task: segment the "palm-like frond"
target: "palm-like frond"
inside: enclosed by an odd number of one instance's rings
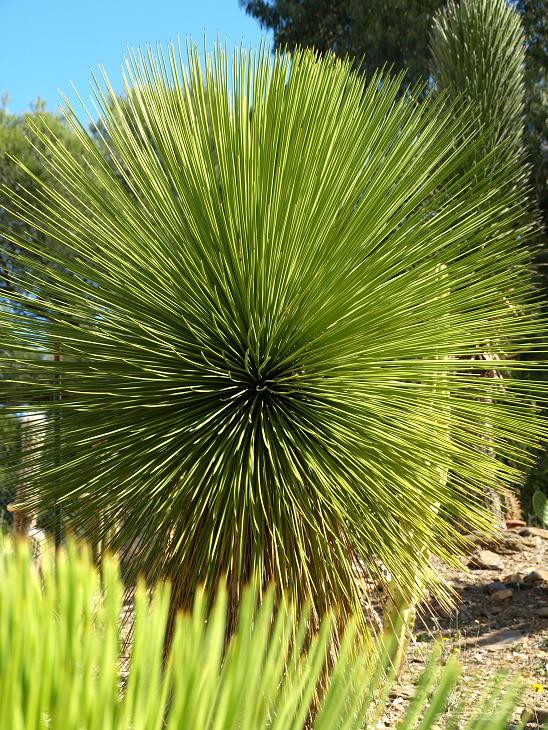
[[[110,151],[108,163],[69,107],[67,115],[86,152],[81,160],[45,137],[58,188],[43,187],[36,210],[30,196],[11,194],[14,211],[72,252],[49,267],[21,257],[29,268],[20,284],[49,311],[48,318],[21,318],[7,308],[0,313],[2,333],[11,351],[49,352],[50,360],[4,361],[7,377],[24,385],[24,400],[59,414],[46,422],[45,446],[26,456],[35,463],[28,504],[41,510],[57,506],[80,532],[132,554],[131,567],[152,579],[171,578],[176,605],[189,606],[200,582],[209,594],[226,574],[232,601],[254,573],[288,591],[297,607],[310,599],[317,619],[333,604],[350,615],[360,606],[366,578],[382,579],[386,568],[404,592],[413,593],[417,571],[435,590],[438,576],[429,567],[429,553],[454,561],[460,539],[454,523],[487,529],[491,520],[480,505],[483,492],[515,480],[515,471],[482,451],[485,422],[497,453],[520,463],[542,432],[543,422],[530,406],[519,379],[500,385],[479,375],[498,362],[463,360],[504,339],[508,371],[519,369],[518,353],[536,349],[543,330],[527,269],[527,252],[508,231],[520,210],[519,194],[507,192],[511,171],[502,165],[486,179],[476,136],[458,112],[432,100],[421,105],[412,93],[398,99],[401,78],[377,75],[365,85],[348,63],[303,52],[289,56],[235,52],[232,66],[219,48],[201,70],[197,51],[190,51],[187,68],[178,50],[132,55],[126,65],[126,102],[120,101],[106,79],[94,91]],[[472,157],[471,171],[455,176]]]
[[[100,577],[82,551],[72,544],[52,559],[53,552],[42,556],[41,576],[33,564],[28,544],[21,543],[16,550],[0,553],[0,726],[28,730],[175,730],[304,730],[359,730],[383,715],[392,682],[386,680],[386,666],[381,662],[371,668],[369,655],[357,639],[356,620],[347,625],[338,658],[328,660],[333,621],[327,616],[319,629],[307,642],[307,612],[302,613],[296,627],[286,605],[273,610],[274,594],[270,589],[259,606],[255,587],[244,589],[237,628],[225,652],[227,594],[221,590],[210,618],[205,621],[203,594],[198,593],[191,614],[179,616],[168,658],[163,654],[170,591],[162,584],[150,596],[141,584],[131,611],[136,625],[130,657],[122,656],[119,626],[123,592],[115,560],[105,559]],[[446,713],[448,697],[458,678],[459,668],[453,657],[442,669],[439,654],[433,653],[400,728],[430,728],[442,712]],[[469,717],[468,730],[484,728],[488,713],[491,730],[505,729],[517,698],[517,687],[499,683],[499,687],[485,695],[484,710]],[[445,715],[449,725],[471,711],[455,703],[452,712]]]

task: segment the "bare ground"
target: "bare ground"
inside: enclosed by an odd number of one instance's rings
[[[407,661],[400,679],[391,696],[391,705],[379,728],[395,728],[407,704],[433,643],[441,638],[444,655],[457,653],[463,668],[460,685],[451,700],[451,705],[463,698],[472,706],[486,688],[503,681],[496,674],[502,672],[509,678],[522,680],[524,688],[523,699],[512,721],[517,724],[525,707],[532,715],[527,729],[541,728],[548,719],[548,531],[535,528],[522,527],[503,531],[501,540],[487,545],[478,543],[476,549],[460,570],[449,570],[441,565],[437,566],[458,593],[458,604],[451,614],[444,612],[433,602],[429,607],[431,614],[417,620],[414,639],[407,654]],[[436,727],[444,728],[443,716]]]

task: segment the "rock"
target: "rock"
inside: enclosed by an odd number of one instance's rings
[[[524,578],[524,583],[530,584],[533,583],[548,583],[548,571],[541,569],[531,570]]]
[[[507,590],[506,580],[505,582],[495,581],[486,585],[485,585],[484,589],[487,593],[492,594],[502,591]]]
[[[503,567],[503,559],[497,554],[488,550],[479,550],[471,556],[468,566],[474,569],[493,570],[501,570]]]
[[[524,537],[528,537],[537,536],[543,539],[548,539],[548,530],[540,528],[528,526],[523,528],[518,531],[518,534]]]
[[[532,727],[538,728],[542,727],[548,719],[548,710],[537,709],[531,708],[527,708],[523,710],[520,719],[522,722],[527,721],[527,727],[534,726]]]
[[[400,698],[407,699],[411,699],[414,697],[416,690],[411,686],[397,686],[390,691],[389,696],[390,699]]]
[[[543,618],[548,618],[548,606],[544,606],[533,611],[534,615]]]
[[[519,529],[506,530],[490,536],[472,533],[463,536],[470,550],[474,548],[478,549],[491,550],[499,554],[508,554],[520,552],[527,548],[536,548],[540,542],[540,537],[533,531],[537,528],[523,528]]]
[[[503,539],[497,549],[498,553],[504,553],[508,554],[521,552],[528,547],[532,546],[528,544],[531,539],[518,536],[508,536]]]
[[[504,588],[506,589],[496,591],[491,594],[490,598],[491,602],[498,603],[503,602],[507,600],[512,598],[513,594],[513,590],[509,588]]]
[[[533,549],[538,547],[541,541],[541,539],[537,536],[524,536],[515,533],[511,533],[503,536],[503,537],[496,547],[496,552],[500,554],[509,554],[521,552],[529,548]]]
[[[509,647],[514,645],[524,638],[520,631],[503,629],[493,631],[474,637],[467,638],[464,643],[467,647],[481,649],[489,651],[508,650]]]
[[[523,583],[524,579],[524,575],[520,573],[515,573],[508,576],[503,579],[503,583],[509,585],[518,585]]]

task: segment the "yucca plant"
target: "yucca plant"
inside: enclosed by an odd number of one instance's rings
[[[514,166],[514,171],[507,184],[514,186],[526,186],[530,167],[526,163],[524,139],[525,87],[524,83],[525,39],[520,17],[513,6],[505,0],[462,0],[450,2],[436,13],[431,33],[432,76],[438,90],[444,92],[449,99],[461,98],[466,104],[484,138],[483,149],[492,153],[492,169],[501,164]]]
[[[444,94],[449,103],[457,99],[464,102],[474,124],[482,135],[483,143],[478,153],[487,152],[491,160],[481,173],[489,177],[492,171],[502,164],[513,172],[508,178],[509,187],[526,189],[529,167],[526,161],[524,141],[525,120],[524,116],[525,90],[524,78],[525,40],[519,14],[507,0],[461,0],[450,3],[436,13],[431,34],[432,75],[437,91]],[[485,342],[484,350],[491,350],[488,358],[504,358],[505,341]],[[533,221],[531,202],[525,198],[522,212],[523,220]],[[500,378],[504,363],[497,369],[486,368],[485,376]],[[503,518],[499,496],[491,492],[490,501]],[[512,288],[507,289],[508,306],[512,307]],[[494,446],[488,443],[487,437],[484,448],[494,454]],[[517,501],[510,493],[506,499],[508,506]],[[487,421],[484,433],[488,436],[490,429]],[[518,242],[520,234],[518,225],[515,235]],[[511,229],[515,227],[515,222],[510,222]],[[484,352],[475,356],[483,358]],[[466,171],[472,165],[468,161]]]
[[[0,555],[0,726],[17,730],[172,730],[254,730],[271,729],[357,730],[373,726],[384,713],[392,684],[382,661],[373,667],[356,631],[356,619],[346,627],[338,658],[329,661],[330,637],[333,631],[333,617],[324,617],[318,632],[307,639],[308,613],[303,612],[296,626],[286,604],[274,610],[274,593],[270,588],[258,606],[256,589],[252,586],[243,591],[238,624],[229,646],[225,649],[227,591],[221,589],[212,612],[206,622],[204,595],[198,591],[191,614],[179,615],[168,658],[163,655],[169,602],[167,585],[160,585],[150,595],[141,583],[132,606],[123,605],[123,590],[115,559],[105,558],[100,575],[83,549],[70,542],[67,550],[44,552],[38,571],[27,543],[6,544]],[[467,719],[467,728],[505,728],[518,698],[518,684],[501,682],[476,703],[481,712],[453,701],[447,713],[447,701],[458,680],[459,666],[454,656],[442,665],[439,649],[434,651],[399,727],[429,729],[443,712],[448,725]],[[119,620],[123,609],[130,612],[136,628],[129,656],[123,655]]]
[[[9,191],[14,213],[66,247],[51,266],[35,264],[39,242],[23,240],[21,287],[48,312],[47,317],[24,318],[8,307],[0,312],[1,333],[9,351],[30,354],[3,362],[4,382],[17,382],[28,400],[58,414],[44,422],[51,435],[24,462],[34,463],[25,507],[43,512],[55,506],[78,533],[126,555],[128,578],[142,571],[150,582],[170,578],[173,608],[190,606],[200,583],[209,598],[226,578],[231,606],[236,607],[241,586],[253,576],[288,593],[296,608],[310,601],[317,622],[333,606],[341,617],[357,615],[373,581],[399,586],[399,596],[416,597],[418,583],[447,598],[429,554],[454,563],[463,546],[458,523],[488,531],[493,526],[481,495],[515,480],[516,470],[480,450],[486,421],[497,453],[522,465],[545,427],[518,378],[501,390],[480,372],[497,364],[470,358],[487,342],[505,341],[507,371],[520,370],[519,353],[538,350],[544,328],[528,273],[526,248],[515,244],[522,197],[508,184],[513,172],[502,165],[488,176],[479,173],[491,162],[478,152],[483,142],[460,109],[432,99],[419,103],[420,89],[400,97],[401,78],[378,73],[365,84],[347,62],[302,51],[292,56],[236,51],[231,65],[220,47],[201,66],[197,50],[190,50],[187,64],[178,49],[134,54],[127,60],[123,101],[105,78],[93,87],[107,159],[68,104],[66,114],[86,153],[80,159],[48,136],[42,137],[58,186],[42,185],[37,196]],[[50,358],[31,359],[38,350]]]

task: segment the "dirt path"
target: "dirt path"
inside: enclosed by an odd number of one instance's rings
[[[514,678],[522,676],[526,689],[522,704],[535,715],[526,728],[541,728],[548,719],[548,531],[524,527],[504,531],[501,541],[485,545],[479,544],[467,562],[471,569],[459,571],[439,567],[460,596],[460,603],[449,616],[435,604],[429,605],[433,615],[417,621],[415,639],[408,653],[408,661],[392,699],[392,707],[379,728],[394,727],[407,702],[434,640],[442,638],[444,653],[458,652],[463,668],[459,693],[473,705],[474,700],[499,671]],[[519,710],[514,717],[519,721]],[[438,726],[443,728],[443,719]]]

